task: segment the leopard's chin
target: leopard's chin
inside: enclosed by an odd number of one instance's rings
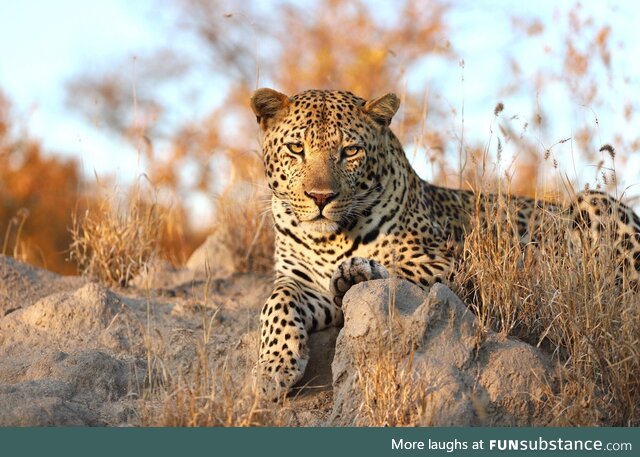
[[[301,222],[301,226],[308,232],[315,232],[319,234],[331,234],[336,233],[340,230],[340,226],[338,222],[333,221],[321,216],[309,221]]]

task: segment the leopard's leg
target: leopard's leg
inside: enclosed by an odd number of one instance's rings
[[[376,279],[387,279],[389,275],[385,267],[376,260],[357,257],[353,257],[341,263],[332,276],[330,283],[330,288],[333,298],[333,302],[337,307],[341,307],[343,298],[347,291],[354,285],[361,282]]]
[[[256,368],[256,379],[263,395],[267,398],[273,400],[280,398],[298,381],[302,378],[309,359],[308,340],[309,332],[322,329],[330,325],[339,325],[342,321],[342,311],[334,306],[328,296],[305,285],[289,277],[282,276],[276,279],[273,292],[263,307],[260,318],[260,350],[258,364]]]

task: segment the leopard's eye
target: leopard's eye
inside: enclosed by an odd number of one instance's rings
[[[304,147],[302,143],[287,143],[286,146],[291,153],[295,155],[299,155],[299,156],[304,154]]]
[[[342,156],[345,158],[352,158],[362,153],[364,153],[364,149],[362,146],[356,145],[352,145],[354,146],[348,146],[342,149]]]

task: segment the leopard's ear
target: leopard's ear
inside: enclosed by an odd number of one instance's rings
[[[367,114],[375,120],[376,122],[385,127],[389,126],[390,122],[400,106],[400,99],[393,93],[389,93],[384,96],[367,101],[363,107],[363,112]]]
[[[263,88],[256,90],[251,98],[251,107],[256,116],[257,121],[264,131],[267,127],[268,121],[276,115],[281,110],[287,106],[289,102],[289,97],[286,95],[269,88]]]

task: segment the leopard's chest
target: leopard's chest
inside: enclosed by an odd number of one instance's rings
[[[431,247],[438,244],[436,241],[440,235],[438,231],[432,228],[421,232],[410,226],[395,224],[391,226],[371,226],[357,232],[341,233],[328,236],[321,236],[294,231],[295,227],[279,227],[276,246],[276,266],[278,273],[294,277],[312,286],[319,291],[328,292],[330,280],[338,265],[349,258],[358,257],[372,259],[391,269],[414,265],[422,259],[429,259]]]

